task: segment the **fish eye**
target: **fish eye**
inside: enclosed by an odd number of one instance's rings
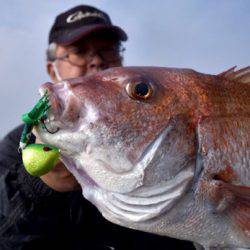
[[[134,83],[133,82],[129,82],[125,87],[127,92],[130,97],[134,99],[145,100],[151,97],[153,92],[153,90],[150,84],[142,81]]]

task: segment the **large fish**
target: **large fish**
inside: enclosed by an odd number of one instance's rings
[[[48,91],[51,106],[48,119],[45,123],[48,130],[55,133],[49,133],[40,126],[38,132],[43,141],[60,148],[63,162],[74,175],[82,187],[83,195],[97,207],[106,219],[114,223],[127,227],[153,233],[192,241],[206,248],[250,248],[250,67],[237,71],[233,68],[217,76],[204,74],[187,69],[147,67],[127,67],[110,69],[88,77],[66,80],[56,84],[45,83],[41,88],[42,93]]]

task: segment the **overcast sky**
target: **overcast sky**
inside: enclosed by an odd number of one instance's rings
[[[39,98],[38,91],[39,85],[49,80],[45,70],[45,54],[48,32],[57,14],[79,4],[90,4],[97,7],[110,14],[113,23],[120,26],[127,32],[129,39],[125,44],[126,49],[125,58],[125,65],[137,65],[191,68],[204,73],[215,74],[225,70],[235,65],[242,67],[250,65],[250,0],[134,0],[119,1],[115,0],[68,1],[50,0],[37,1],[31,0],[14,0],[10,1],[0,0],[0,84],[0,115],[1,119],[0,138],[8,131],[20,123],[20,118],[22,114],[30,110]]]

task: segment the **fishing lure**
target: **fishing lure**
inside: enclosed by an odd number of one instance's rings
[[[43,124],[42,128],[47,129],[43,121],[47,119],[47,112],[50,107],[49,102],[47,90],[42,97],[33,108],[30,112],[27,113],[22,116],[22,120],[25,124],[22,133],[19,145],[19,150],[22,151],[22,157],[24,166],[28,173],[34,176],[40,176],[45,174],[49,172],[55,165],[59,160],[60,155],[60,151],[58,148],[48,144],[29,144],[29,142],[33,127],[38,125],[39,123]]]

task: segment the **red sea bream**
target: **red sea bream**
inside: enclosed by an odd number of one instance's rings
[[[57,84],[46,83],[40,88],[41,92],[48,91],[51,107],[45,123],[49,131],[58,131],[52,135],[40,126],[38,132],[44,142],[60,148],[63,162],[74,175],[82,187],[83,195],[96,206],[106,219],[114,223],[130,228],[167,236],[193,241],[197,247],[231,249],[250,247],[250,67],[239,70],[231,69],[219,75],[209,75],[186,69],[147,67],[127,67],[109,69],[91,76],[63,81]]]

